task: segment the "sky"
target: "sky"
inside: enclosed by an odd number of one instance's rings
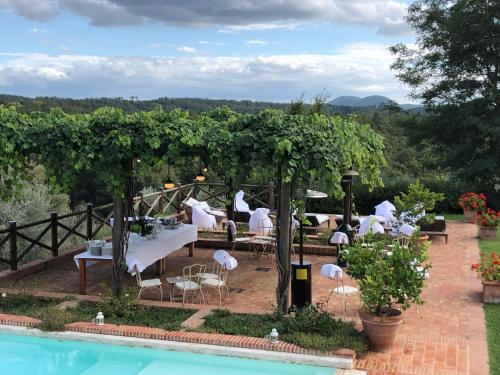
[[[410,0],[0,0],[0,93],[30,96],[54,96],[80,98],[93,97],[115,97],[149,99],[161,97],[191,97],[237,99],[286,102],[304,96],[306,101],[323,92],[331,98],[343,95],[365,96],[380,94],[402,103],[411,102],[406,96],[409,90],[396,79],[390,66],[394,58],[388,50],[389,46],[398,43],[414,44],[415,34],[403,21]]]

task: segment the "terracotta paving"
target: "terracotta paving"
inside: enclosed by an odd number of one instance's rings
[[[470,264],[478,260],[479,256],[476,227],[471,224],[448,222],[449,242],[445,246],[443,238],[436,238],[430,248],[430,260],[433,265],[426,283],[423,297],[426,303],[418,309],[413,307],[405,313],[405,323],[401,326],[394,349],[385,353],[370,353],[363,358],[356,360],[356,367],[368,370],[369,374],[457,374],[488,375],[484,316],[481,303],[481,283],[470,270]],[[255,258],[242,251],[234,253],[239,263],[238,268],[230,274],[229,287],[243,290],[239,293],[231,293],[230,301],[226,304],[231,310],[264,312],[272,310],[276,280],[274,257]],[[17,288],[64,293],[78,293],[78,272],[73,262],[67,262],[14,283]],[[196,249],[194,258],[187,257],[187,249],[182,249],[168,256],[167,270],[161,277],[180,275],[183,266],[198,263],[212,265],[211,257],[214,250]],[[319,275],[320,265],[333,261],[331,257],[311,255],[304,258],[313,262],[313,302],[326,301],[328,281]],[[110,286],[111,264],[99,264],[88,268],[88,294],[97,295],[103,291],[103,284]],[[348,302],[346,317],[355,320],[358,326],[357,311],[359,304],[357,297],[352,297]],[[336,314],[341,314],[341,300],[332,298],[329,311]],[[135,279],[127,275],[125,284],[135,288]],[[143,278],[156,277],[152,268],[144,273]],[[216,304],[219,298],[214,294],[210,294],[209,304]],[[144,298],[154,300],[157,295],[144,293]],[[346,284],[355,286],[354,282],[346,277]],[[268,272],[257,271],[256,268],[269,268]]]

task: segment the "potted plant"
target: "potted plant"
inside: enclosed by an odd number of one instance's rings
[[[483,301],[486,303],[500,303],[500,254],[492,253],[491,255],[481,254],[481,259],[480,263],[471,264],[471,270],[477,272],[478,276],[482,278],[483,290]]]
[[[402,192],[394,199],[396,210],[395,214],[398,219],[398,225],[407,224],[417,228],[417,222],[421,224],[432,224],[435,220],[435,215],[428,212],[434,209],[436,203],[444,199],[444,194],[432,192],[418,181],[409,185],[407,193]],[[428,237],[427,235],[423,235],[419,242],[427,241]]]
[[[481,210],[474,216],[474,222],[478,225],[479,229],[479,235],[481,239],[486,240],[496,240],[497,228],[500,222],[500,211],[496,212],[489,208]]]
[[[464,222],[471,223],[473,222],[474,217],[478,211],[486,207],[486,196],[482,193],[478,194],[473,192],[468,192],[463,194],[459,198],[459,204],[462,208],[464,212]]]
[[[344,251],[343,256],[349,265],[346,273],[358,281],[361,298],[363,306],[358,312],[363,325],[363,329],[370,341],[370,346],[373,351],[381,352],[390,349],[394,342],[398,328],[402,321],[402,310],[406,310],[414,303],[419,304],[423,303],[420,297],[425,277],[426,269],[430,266],[421,266],[426,259],[426,251],[421,249],[418,256],[410,247],[401,247],[397,241],[393,241],[391,253],[386,253],[387,241],[380,241],[374,243],[372,248],[355,244]]]

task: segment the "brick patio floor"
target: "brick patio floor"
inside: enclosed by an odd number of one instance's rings
[[[356,367],[368,370],[371,375],[388,374],[455,374],[488,375],[484,316],[481,303],[481,283],[470,270],[470,264],[478,260],[479,256],[476,227],[471,224],[448,222],[449,242],[446,246],[443,239],[436,238],[430,248],[430,260],[433,265],[422,296],[426,302],[419,311],[414,306],[405,313],[405,322],[400,328],[396,344],[392,350],[386,353],[370,353],[363,358],[356,360]],[[276,277],[274,258],[248,258],[247,252],[234,252],[240,266],[230,274],[229,287],[243,290],[239,293],[232,292],[229,307],[245,310],[272,310]],[[78,293],[78,272],[73,262],[67,262],[14,283],[17,288],[66,293]],[[168,256],[167,270],[162,277],[180,275],[183,266],[198,263],[211,265],[213,250],[196,249],[194,258],[187,257],[187,249],[183,249]],[[110,286],[111,264],[99,264],[88,268],[87,293],[94,296],[103,291],[103,284]],[[333,258],[322,256],[305,256],[313,265],[313,302],[321,302],[327,298],[328,281],[318,275],[322,264],[330,262]],[[346,316],[360,324],[357,318],[358,298],[349,298]],[[330,312],[341,314],[341,300],[335,299],[330,302]],[[135,288],[135,279],[126,274],[126,285]],[[143,278],[155,277],[153,267],[144,273]],[[218,297],[211,293],[209,303],[214,304],[218,302]],[[144,298],[155,299],[156,295],[152,293],[143,293]],[[353,281],[346,277],[346,285],[356,285]],[[270,269],[266,271],[257,271],[258,268]]]

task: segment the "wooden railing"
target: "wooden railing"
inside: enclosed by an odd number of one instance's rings
[[[7,246],[10,251],[3,251],[9,256],[0,257],[0,263],[9,265],[11,270],[17,270],[18,266],[28,253],[36,249],[43,249],[51,252],[52,257],[58,256],[60,250],[73,235],[87,241],[94,238],[106,226],[111,226],[110,220],[113,213],[113,203],[95,207],[91,204],[87,204],[85,209],[61,215],[55,212],[50,213],[50,218],[20,225],[15,221],[9,221],[5,230],[0,228],[0,250]],[[190,184],[179,185],[171,189],[162,189],[157,192],[146,194],[139,193],[134,199],[134,208],[137,213],[153,216],[159,214],[180,214],[183,210],[182,203],[191,197],[209,201],[215,207],[225,207],[229,188],[221,183],[201,183],[196,181]],[[271,183],[267,185],[244,185],[240,187],[246,192],[245,201],[252,205],[274,209],[275,196],[274,187]],[[26,233],[28,229],[36,229],[36,234],[32,235]],[[71,218],[71,225],[62,221]]]

